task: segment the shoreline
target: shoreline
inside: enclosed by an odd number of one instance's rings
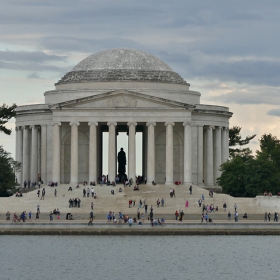
[[[280,235],[280,223],[274,222],[258,222],[254,221],[250,222],[229,222],[203,223],[191,221],[185,221],[182,223],[167,222],[164,226],[159,225],[153,226],[149,223],[145,223],[141,226],[134,224],[131,227],[127,224],[116,225],[111,223],[103,222],[93,222],[93,226],[88,226],[87,222],[83,221],[59,222],[45,222],[28,222],[24,223],[0,222],[0,235],[115,235],[137,235],[141,236],[148,235],[205,235]]]

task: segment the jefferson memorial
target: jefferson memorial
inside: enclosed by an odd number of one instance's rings
[[[95,181],[104,173],[102,169],[103,163],[108,162],[108,181],[115,181],[117,173],[117,136],[119,132],[126,132],[128,136],[128,149],[126,153],[129,163],[126,170],[129,179],[139,175],[147,178],[147,183],[173,184],[176,180],[185,184],[191,183],[211,188],[216,185],[216,178],[220,176],[219,166],[229,157],[228,137],[229,119],[232,115],[228,107],[200,104],[200,92],[190,90],[190,84],[157,57],[142,51],[127,49],[111,49],[96,53],[84,59],[55,84],[55,89],[44,93],[46,103],[21,106],[16,109],[16,160],[22,163],[21,171],[16,174],[19,183],[26,181],[37,182],[41,179],[44,183],[51,181],[64,184]],[[108,132],[108,159],[103,159],[103,133]],[[136,153],[142,153],[142,174],[136,174]],[[136,135],[138,131],[142,133],[142,147],[136,146]]]

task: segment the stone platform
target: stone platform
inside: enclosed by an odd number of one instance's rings
[[[61,215],[64,219],[66,213],[71,212],[75,218],[82,219],[87,219],[88,215],[91,210],[90,203],[94,201],[94,214],[97,219],[106,220],[106,213],[113,211],[116,213],[121,212],[125,214],[136,216],[139,200],[145,201],[149,205],[148,214],[151,205],[153,205],[154,211],[154,216],[159,217],[163,216],[171,219],[176,210],[183,210],[187,217],[196,219],[201,213],[201,208],[198,207],[198,200],[203,194],[205,198],[204,202],[206,206],[212,204],[219,207],[219,211],[211,214],[215,216],[214,220],[224,220],[227,212],[222,209],[223,203],[227,203],[227,211],[234,212],[234,203],[238,205],[239,218],[246,212],[251,217],[255,217],[254,220],[261,219],[264,212],[268,212],[272,213],[280,211],[280,198],[274,197],[235,198],[228,195],[215,193],[213,198],[209,197],[207,190],[197,186],[193,186],[193,195],[189,194],[189,186],[183,185],[174,185],[170,186],[164,185],[158,185],[154,186],[148,185],[140,185],[140,191],[134,191],[132,187],[123,187],[123,185],[119,185],[115,187],[103,185],[94,186],[94,189],[97,194],[97,200],[90,197],[83,197],[83,190],[84,186],[80,185],[80,188],[76,189],[72,186],[73,191],[68,191],[69,185],[60,185],[57,187],[52,187],[44,186],[46,190],[45,200],[41,200],[37,196],[37,190],[22,194],[24,197],[16,197],[0,198],[0,219],[3,220],[6,212],[9,211],[12,215],[15,211],[18,214],[23,211],[32,211],[34,218],[37,207],[39,203],[41,214],[48,220],[48,213],[57,207],[61,210]],[[81,198],[81,208],[69,208],[69,198]],[[156,201],[163,198],[165,199],[164,207],[156,208]],[[136,199],[136,205],[130,209],[128,203],[129,199]],[[175,189],[175,198],[171,198],[169,194],[170,188]],[[57,191],[57,197],[53,196],[55,188]],[[119,187],[122,187],[123,192],[118,192]],[[189,203],[189,207],[185,207],[187,199]],[[114,195],[111,194],[111,190],[115,191]],[[143,207],[139,212],[144,213]],[[85,186],[86,189],[91,187]]]

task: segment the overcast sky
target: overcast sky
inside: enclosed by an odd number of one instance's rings
[[[0,103],[10,104],[15,103],[19,105],[44,102],[43,92],[54,89],[54,84],[67,72],[81,60],[91,54],[105,49],[121,47],[139,49],[157,56],[168,64],[187,81],[191,84],[191,89],[200,91],[202,95],[201,103],[228,106],[234,114],[230,121],[230,126],[237,125],[242,127],[243,135],[257,133],[257,138],[251,146],[253,150],[258,149],[258,139],[265,133],[271,133],[280,139],[280,91],[280,1],[265,1],[254,0],[240,1],[221,1],[158,0],[150,1],[114,0],[110,1],[36,0],[2,0],[0,12]],[[15,146],[15,133],[10,137],[0,134],[0,143],[5,149],[14,154]],[[10,121],[9,126],[14,128],[14,122]]]

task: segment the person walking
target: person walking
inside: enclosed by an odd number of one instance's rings
[[[268,220],[270,223],[271,216],[270,211],[268,214]]]
[[[94,204],[95,203],[91,202],[91,210],[93,210]]]
[[[264,218],[264,222],[267,222],[268,218],[267,212],[265,212]]]
[[[29,211],[28,216],[28,218],[29,216],[28,221],[32,221],[32,213],[33,212]]]
[[[229,210],[228,215],[228,221],[231,221],[231,214]]]
[[[93,225],[92,221],[93,223],[93,216],[90,216],[88,224],[88,226],[92,225],[91,226]]]
[[[238,222],[238,212],[236,210],[235,215],[235,222]]]
[[[50,213],[50,221],[53,221],[53,214],[51,210]]]
[[[55,198],[57,195],[57,189],[55,189],[54,194]]]
[[[37,208],[37,212],[40,213],[40,205],[38,203]]]
[[[190,194],[191,196],[192,194],[192,186],[191,184],[189,188]]]
[[[41,213],[37,211],[36,216],[35,222],[36,221],[38,220],[39,222],[39,213]]]
[[[137,218],[139,221],[140,217],[140,211],[138,207],[137,212]]]
[[[175,215],[175,219],[178,220],[179,214],[177,210],[176,209]]]

